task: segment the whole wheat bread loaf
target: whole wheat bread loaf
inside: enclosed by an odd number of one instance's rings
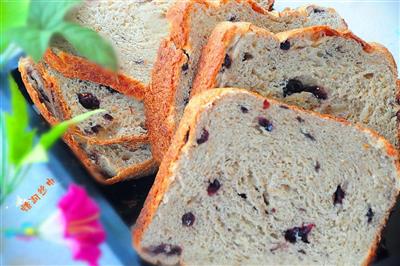
[[[398,126],[396,114],[400,108],[396,102],[397,84],[397,70],[393,57],[387,49],[378,44],[368,44],[350,32],[341,33],[325,26],[312,27],[275,34],[247,23],[233,23],[225,22],[217,26],[213,32],[203,52],[198,73],[192,89],[192,95],[210,88],[239,86],[257,92],[265,96],[280,99],[288,103],[297,105],[315,111],[345,118],[355,123],[360,123],[379,132],[393,144],[398,146]]]
[[[149,137],[152,144],[152,151],[156,160],[160,161],[168,147],[183,112],[184,108],[188,101],[193,79],[196,73],[201,51],[214,27],[221,21],[247,21],[275,32],[279,32],[291,29],[314,25],[329,25],[335,29],[344,30],[348,28],[341,17],[332,9],[315,6],[308,6],[293,10],[287,9],[280,13],[276,12],[267,12],[252,1],[240,0],[236,1],[179,1],[168,10],[167,18],[171,25],[168,36],[162,40],[154,66],[151,85],[145,98],[146,115],[147,125],[149,129]]]
[[[143,109],[141,101],[134,98],[120,94],[109,87],[91,82],[66,78],[43,61],[36,64],[29,58],[20,59],[19,68],[24,84],[30,96],[44,118],[52,125],[93,109],[102,108],[107,111],[93,116],[72,128],[64,135],[63,139],[95,178],[102,183],[111,184],[129,178],[137,178],[154,173],[157,167],[152,157],[146,133],[142,126]]]
[[[368,129],[352,125],[347,121],[318,114],[262,97],[244,90],[230,89],[216,89],[207,91],[192,99],[188,105],[148,197],[133,232],[133,245],[143,258],[155,264],[173,265],[358,265],[371,262],[383,227],[400,189],[400,171],[397,152],[389,142]]]

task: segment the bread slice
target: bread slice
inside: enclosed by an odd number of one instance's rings
[[[133,231],[133,245],[143,258],[155,264],[172,265],[357,265],[371,262],[383,227],[400,189],[400,169],[397,152],[389,142],[368,129],[352,125],[346,121],[299,109],[243,90],[231,89],[214,89],[206,92],[192,99],[187,107],[171,146],[162,163],[157,177]]]
[[[97,32],[106,39],[109,40],[114,47],[118,57],[121,73],[138,81],[147,86],[150,81],[150,75],[157,53],[158,48],[162,38],[166,37],[169,31],[169,25],[165,17],[167,10],[175,1],[171,0],[143,1],[130,1],[110,0],[108,1],[85,1],[68,15],[69,20],[90,28]]]
[[[44,61],[36,64],[29,58],[20,59],[19,68],[24,84],[30,96],[44,118],[52,125],[90,110],[93,106],[103,108],[108,112],[95,115],[71,129],[62,137],[84,165],[97,180],[106,184],[111,184],[129,178],[137,178],[154,173],[157,167],[152,157],[146,132],[137,121],[137,117],[143,117],[142,103],[136,99],[118,93],[110,88],[100,84],[67,78],[50,67]],[[134,110],[142,113],[135,116]],[[81,104],[79,99],[81,94]]]
[[[396,114],[400,108],[396,102],[397,82],[397,70],[393,57],[387,49],[377,44],[368,44],[350,32],[339,32],[325,26],[312,27],[275,34],[247,23],[233,23],[225,22],[217,26],[211,36],[203,52],[198,73],[192,89],[192,95],[211,88],[238,86],[257,92],[265,96],[280,99],[288,103],[297,105],[315,111],[345,118],[355,123],[360,123],[379,132],[393,144],[399,146]]]
[[[251,1],[239,0],[235,1],[180,1],[168,10],[167,17],[171,24],[171,29],[168,37],[164,39],[161,43],[153,70],[152,83],[145,98],[146,117],[153,154],[156,160],[160,161],[168,148],[172,137],[182,115],[184,108],[188,101],[193,79],[196,72],[201,51],[214,27],[221,21],[247,21],[276,32],[313,25],[323,25],[327,24],[336,29],[345,30],[347,26],[341,17],[332,9],[313,6],[307,6],[295,10],[287,9],[280,13],[276,12],[267,12]]]

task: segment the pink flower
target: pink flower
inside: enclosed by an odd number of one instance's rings
[[[67,193],[61,199],[58,204],[58,206],[61,212],[61,222],[63,226],[63,236],[72,250],[74,259],[86,261],[91,265],[97,265],[101,254],[101,251],[99,245],[104,242],[106,236],[103,228],[99,220],[100,216],[99,209],[95,202],[91,199],[83,188],[73,184],[69,188]]]

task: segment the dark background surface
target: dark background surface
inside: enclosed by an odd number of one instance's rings
[[[148,265],[139,259],[137,255],[131,247],[130,240],[130,232],[129,228],[134,224],[139,214],[148,193],[154,180],[155,176],[144,177],[138,180],[131,180],[122,182],[112,185],[102,185],[94,181],[94,180],[80,163],[65,143],[59,141],[51,151],[49,166],[58,176],[63,178],[65,183],[74,182],[79,184],[83,184],[88,187],[91,193],[99,193],[115,211],[126,225],[116,229],[112,219],[113,213],[107,214],[111,217],[104,217],[102,220],[106,228],[114,231],[108,234],[115,237],[109,237],[108,243],[124,265]],[[392,212],[382,235],[382,239],[379,245],[376,258],[373,265],[388,266],[400,266],[400,201],[398,197],[397,203]],[[18,70],[12,70],[12,76],[16,81],[21,91],[32,107],[30,111],[31,126],[38,129],[39,132],[47,131],[48,126],[44,119],[38,114],[21,80]],[[110,226],[106,225],[111,222]]]

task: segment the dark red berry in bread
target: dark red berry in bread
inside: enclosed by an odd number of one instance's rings
[[[270,105],[269,101],[265,99],[263,102],[263,109],[267,109],[271,106]]]
[[[223,67],[229,69],[231,66],[231,62],[232,64],[230,56],[227,54],[226,53],[224,60],[224,61],[222,65]]]
[[[189,67],[188,64],[189,63],[186,63],[182,65],[182,71],[187,71]]]
[[[263,117],[258,117],[258,124],[266,130],[270,132],[273,130],[273,126],[272,122],[271,122],[267,119]]]
[[[244,199],[247,199],[247,195],[244,193],[238,193],[238,197],[239,196]]]
[[[249,53],[245,52],[243,56],[242,62],[243,60],[243,62],[249,60],[253,59],[253,55]]]
[[[340,187],[342,186],[338,185],[336,190],[333,196],[333,199],[334,205],[338,204],[342,204],[343,200],[345,197],[345,191]]]
[[[316,172],[319,172],[320,168],[320,164],[319,161],[316,161],[315,167],[314,168]]]
[[[112,116],[109,114],[105,114],[104,113],[103,118],[109,121],[112,121],[113,120],[113,116]]]
[[[290,79],[287,83],[285,87],[283,89],[283,96],[285,97],[291,95],[295,93],[306,92],[312,93],[314,97],[318,98],[316,99],[326,100],[328,97],[326,90],[323,87],[319,86],[305,86],[301,81],[294,79]]]
[[[91,127],[92,132],[94,133],[98,133],[102,128],[102,126],[100,125],[95,125]]]
[[[168,256],[176,255],[180,256],[182,252],[182,248],[180,246],[168,244],[161,244],[157,246],[152,246],[145,248],[144,249],[145,252],[151,254],[151,255],[155,255],[164,254]]]
[[[193,225],[195,221],[195,217],[193,213],[191,212],[187,212],[189,213],[185,213],[182,217],[182,225],[189,227]]]
[[[237,19],[235,15],[231,15],[228,19],[228,21],[233,22],[237,20]]]
[[[209,132],[205,129],[203,129],[201,134],[200,138],[197,139],[197,143],[200,144],[204,143],[208,140],[209,136]]]
[[[243,114],[244,113],[248,113],[248,108],[244,107],[245,106],[240,106],[240,108]]]
[[[368,224],[369,223],[371,223],[374,215],[374,213],[371,208],[369,208],[366,215],[367,217]]]
[[[284,234],[285,240],[291,243],[295,243],[299,240],[303,241],[305,243],[309,243],[308,239],[308,235],[311,231],[314,226],[315,228],[315,224],[307,224],[309,225],[304,225],[300,227],[294,227],[285,231]]]
[[[302,122],[306,121],[299,116],[297,116],[296,119],[299,123],[304,123]]]
[[[318,8],[314,8],[313,11],[315,13],[324,13],[325,11],[325,10]]]
[[[96,96],[95,96],[91,93],[78,93],[77,95],[80,103],[84,108],[92,110],[97,109],[98,109],[100,105],[100,101],[98,100]]]
[[[208,195],[211,196],[217,193],[217,192],[220,188],[221,186],[220,182],[216,179],[214,179],[213,182],[210,182],[208,187],[207,190]]]
[[[313,141],[316,141],[315,137],[309,133],[301,131],[302,134],[307,138]]]
[[[289,50],[291,45],[290,46],[290,42],[287,40],[281,43],[280,44],[280,49],[285,50]]]
[[[304,87],[301,81],[294,79],[290,79],[287,83],[285,87],[283,89],[283,97],[285,97],[295,93],[299,93],[303,91],[304,89]]]
[[[324,88],[323,88],[319,86],[307,86],[309,87],[305,87],[304,91],[310,92],[311,93],[318,99],[326,100],[328,98],[327,93]]]
[[[98,161],[98,155],[96,153],[92,153],[90,154],[89,155],[89,159],[97,163]]]

